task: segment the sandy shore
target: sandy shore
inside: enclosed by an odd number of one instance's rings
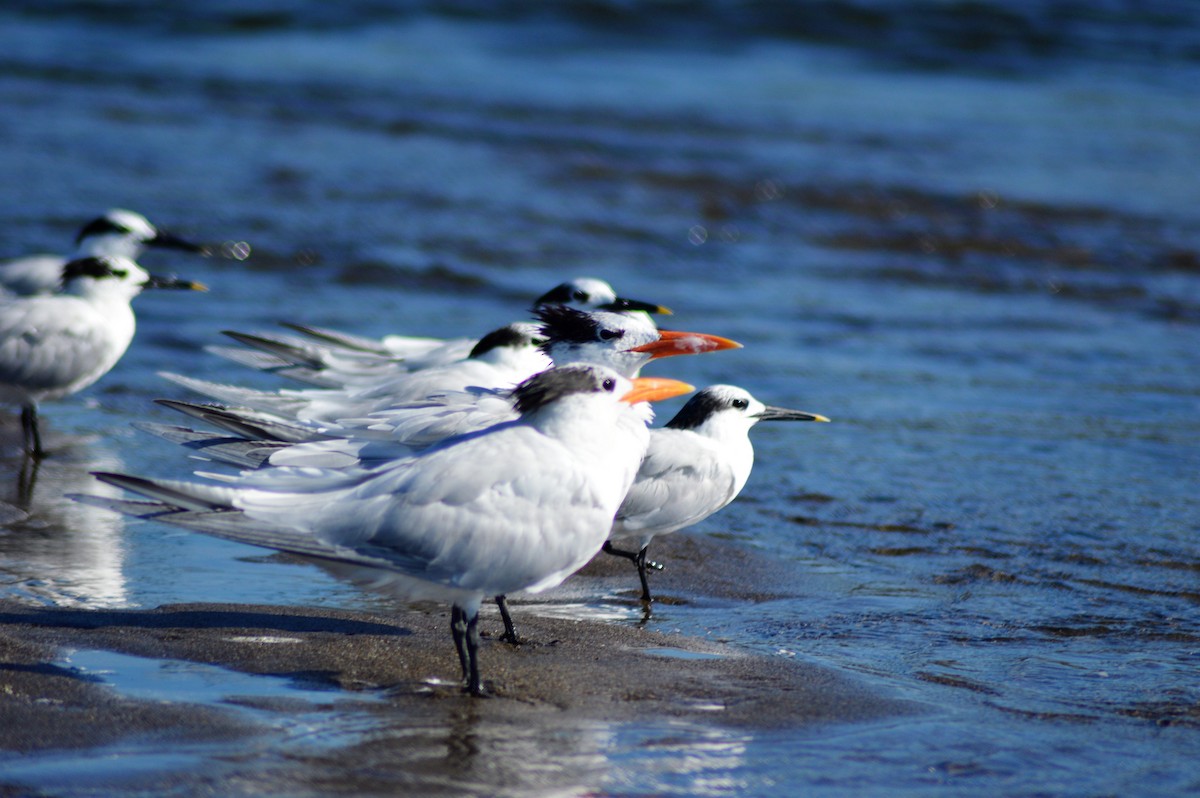
[[[222,604],[171,605],[153,609],[97,610],[42,607],[0,600],[0,749],[25,753],[104,746],[132,738],[232,744],[260,733],[252,720],[224,705],[134,699],[63,663],[63,651],[93,649],[157,659],[208,663],[239,672],[280,676],[310,688],[327,689],[331,704],[341,697],[371,695],[371,711],[401,718],[426,718],[465,710],[481,720],[573,728],[654,717],[753,729],[777,729],[808,724],[865,721],[911,712],[916,708],[889,696],[876,694],[852,677],[783,657],[751,654],[717,641],[653,631],[634,624],[546,616],[540,607],[518,597],[513,605],[520,631],[530,642],[515,648],[497,639],[502,627],[493,607],[485,608],[481,662],[491,698],[475,699],[462,695],[454,684],[458,669],[448,631],[447,607],[400,608],[388,615],[311,608]],[[679,582],[710,596],[761,599],[776,577],[735,547],[681,538],[658,550],[671,566],[653,577],[666,602],[687,600],[672,596]],[[599,590],[623,590],[631,596],[637,578],[627,563],[605,557],[563,587],[587,595]],[[324,755],[319,767],[352,770],[363,754],[357,746]],[[308,702],[254,700],[277,713],[314,712]],[[756,573],[755,590],[745,590],[727,575]]]

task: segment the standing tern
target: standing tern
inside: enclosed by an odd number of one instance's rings
[[[541,591],[556,585],[587,562],[606,540],[613,518],[636,473],[650,435],[644,424],[621,423],[631,404],[679,395],[692,389],[679,381],[642,378],[631,382],[607,368],[576,366],[543,371],[516,389],[517,420],[448,441],[417,456],[370,469],[333,470],[280,468],[249,472],[218,486],[98,472],[100,480],[146,497],[152,501],[125,501],[95,496],[72,497],[91,504],[184,527],[213,536],[301,555],[352,581],[404,598],[440,599],[452,604],[451,627],[466,689],[475,696],[484,694],[478,667],[478,611],[484,598],[517,590]]]
[[[37,459],[44,455],[38,428],[37,409],[39,401],[60,398],[86,388],[112,369],[130,344],[135,330],[135,318],[129,302],[145,288],[207,290],[199,283],[151,275],[130,259],[119,255],[78,259],[68,262],[61,270],[62,289],[57,294],[0,298],[0,401],[19,404],[26,451]]]
[[[764,405],[744,389],[729,385],[712,385],[696,393],[664,427],[651,430],[650,443],[633,484],[616,515],[610,535],[603,548],[605,552],[630,559],[637,566],[644,602],[652,601],[647,579],[647,550],[652,539],[698,523],[731,503],[745,486],[755,458],[748,431],[760,421],[830,421],[822,415]],[[632,537],[638,544],[637,551],[616,550],[610,541]]]
[[[148,247],[171,249],[197,253],[206,253],[207,249],[154,226],[142,215],[132,211],[114,208],[86,224],[78,233],[75,241],[76,251],[72,257],[53,255],[31,255],[0,262],[0,296],[29,296],[56,292],[62,285],[63,266],[70,260],[90,257],[117,256],[136,261]]]

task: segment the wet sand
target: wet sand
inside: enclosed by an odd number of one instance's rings
[[[850,676],[781,656],[761,656],[712,640],[658,632],[634,623],[548,616],[547,612],[573,604],[574,598],[618,593],[619,601],[635,602],[636,574],[626,562],[604,556],[559,589],[557,602],[542,597],[513,597],[513,612],[525,644],[514,647],[497,639],[502,629],[496,609],[488,604],[481,615],[481,663],[490,698],[474,699],[460,693],[446,606],[402,607],[392,615],[313,608],[219,604],[178,604],[151,609],[95,610],[32,606],[7,599],[0,602],[0,749],[25,753],[104,746],[128,739],[235,744],[262,731],[231,701],[218,705],[134,699],[63,663],[63,651],[92,649],[150,658],[205,663],[245,673],[280,676],[308,689],[327,690],[330,705],[344,697],[370,697],[369,711],[402,719],[433,718],[444,726],[464,710],[484,721],[571,729],[650,717],[750,729],[783,729],[811,724],[868,721],[918,711],[918,707],[873,690]],[[695,600],[699,595],[762,601],[782,574],[742,549],[712,539],[679,537],[656,551],[669,567],[652,578],[665,603]],[[304,762],[306,770],[352,772],[363,754],[358,744]],[[243,702],[282,715],[315,712],[310,701],[258,697]],[[730,574],[754,575],[766,591],[742,589]],[[674,590],[685,582],[697,594]]]

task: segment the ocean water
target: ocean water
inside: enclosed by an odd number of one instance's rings
[[[452,3],[446,2],[99,3],[14,0],[0,9],[0,256],[67,249],[78,226],[110,206],[131,207],[176,232],[222,245],[223,256],[201,260],[152,252],[142,263],[210,284],[210,294],[139,297],[139,336],[118,368],[87,392],[43,409],[51,457],[22,501],[15,420],[6,417],[0,591],[62,606],[145,606],[207,600],[357,607],[376,601],[307,569],[247,556],[247,549],[69,504],[61,495],[93,488],[88,470],[184,475],[190,466],[176,451],[128,428],[133,419],[175,420],[149,399],[178,395],[156,371],[276,386],[203,351],[225,329],[268,329],[287,319],[358,332],[452,335],[518,319],[529,300],[567,276],[600,275],[626,295],[671,305],[673,326],[735,337],[745,350],[666,362],[657,374],[743,385],[765,401],[830,415],[833,425],[765,425],[753,432],[759,461],[742,498],[692,532],[719,537],[793,569],[787,588],[763,603],[687,602],[657,608],[650,627],[725,638],[749,650],[846,669],[886,693],[923,703],[931,712],[887,723],[763,733],[647,722],[555,731],[476,730],[472,744],[528,763],[458,785],[472,794],[773,795],[785,788],[823,795],[1175,795],[1200,791],[1200,333],[1200,8],[1185,2],[842,0],[788,4],[745,2]],[[446,736],[446,718],[410,718],[402,730],[368,724],[350,708],[326,725],[280,734],[265,754],[361,747],[365,758]],[[19,782],[77,795],[114,766],[108,753],[23,761]],[[132,747],[120,759],[145,776],[220,754]],[[137,696],[142,670],[117,657],[102,660],[115,685]]]

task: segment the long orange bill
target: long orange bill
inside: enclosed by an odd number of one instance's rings
[[[621,401],[631,404],[646,402],[660,401],[694,391],[694,386],[681,381],[667,378],[639,377],[633,380],[633,388],[621,397]]]
[[[726,338],[707,334],[666,330],[660,330],[660,338],[656,341],[632,348],[631,351],[651,354],[652,359],[679,355],[696,354],[722,350],[742,348],[741,344]]]

